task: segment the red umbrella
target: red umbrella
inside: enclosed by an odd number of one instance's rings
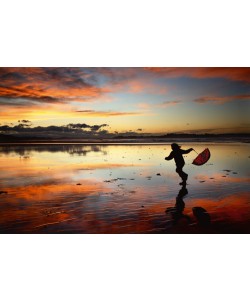
[[[211,155],[210,156],[210,152],[208,148],[207,148],[199,154],[194,160],[192,163],[192,164],[200,166],[201,165],[205,164],[209,159]]]

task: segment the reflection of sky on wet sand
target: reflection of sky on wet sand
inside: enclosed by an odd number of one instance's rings
[[[0,232],[32,233],[65,233],[69,232],[82,233],[215,233],[250,232],[249,175],[249,146],[245,144],[226,144],[198,145],[183,145],[183,149],[193,147],[198,153],[208,146],[211,152],[211,158],[206,165],[198,167],[191,164],[196,155],[194,151],[185,157],[186,163],[184,169],[189,175],[187,193],[183,199],[175,200],[181,188],[178,184],[180,180],[175,172],[174,161],[167,162],[163,159],[170,151],[170,145],[62,145],[4,146],[0,147],[0,221]],[[203,225],[193,211],[194,207],[202,208],[212,221],[208,224]],[[181,204],[181,210],[177,204]]]

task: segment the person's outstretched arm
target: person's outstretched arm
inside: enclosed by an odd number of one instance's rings
[[[166,157],[165,156],[165,160],[170,160],[174,158],[173,151],[168,155],[170,156]]]
[[[181,149],[182,154],[187,154],[191,152],[191,151],[195,149],[192,148],[188,148],[190,149],[184,150]]]

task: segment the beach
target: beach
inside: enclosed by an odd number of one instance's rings
[[[198,154],[192,152],[184,156],[186,164],[183,170],[189,175],[186,187],[181,186],[174,162],[163,160],[171,151],[170,144],[153,143],[149,144],[64,144],[0,145],[0,233],[125,233],[164,233],[168,234],[199,233],[250,233],[249,172],[249,143],[182,143],[182,149],[193,148],[199,153],[206,148],[210,148],[211,158],[207,163],[201,166],[196,166],[191,163]]]

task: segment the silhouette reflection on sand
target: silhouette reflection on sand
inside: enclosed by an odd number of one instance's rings
[[[192,222],[192,218],[188,215],[183,213],[185,208],[185,203],[183,199],[188,193],[188,191],[186,187],[186,183],[185,185],[183,185],[181,189],[180,189],[176,198],[176,202],[174,207],[168,207],[165,211],[166,214],[171,216],[173,223],[173,225],[177,225],[179,220],[183,219],[187,220],[189,226]],[[196,224],[200,227],[207,227],[211,224],[211,220],[210,216],[206,210],[204,208],[200,207],[193,207],[192,209],[193,215],[195,218],[197,223]]]
[[[188,193],[188,189],[187,191],[186,185],[183,185],[178,194],[176,198],[176,202],[174,207],[168,207],[165,212],[166,212],[167,216],[169,214],[171,215],[173,220],[173,224],[177,224],[180,219],[185,218],[190,224],[191,220],[190,217],[187,215],[183,214],[184,209],[185,207],[185,203],[183,200],[183,199]]]

